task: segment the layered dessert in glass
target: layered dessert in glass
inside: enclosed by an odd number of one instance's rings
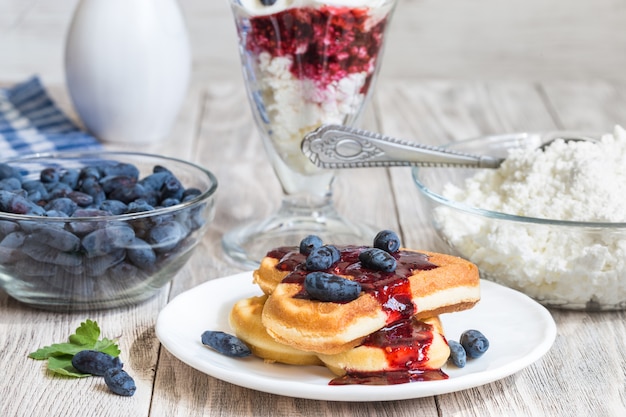
[[[268,142],[266,146],[280,177],[286,192],[293,192],[288,176],[292,174],[309,176],[320,172],[301,152],[300,144],[305,134],[324,124],[353,124],[363,107],[377,70],[377,61],[382,51],[384,31],[396,1],[382,0],[328,0],[324,1],[306,0],[240,0],[232,2],[240,38],[240,49],[247,86],[257,122]],[[280,172],[288,168],[289,172]]]

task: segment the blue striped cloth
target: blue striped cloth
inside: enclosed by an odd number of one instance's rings
[[[14,156],[33,153],[45,153],[59,151],[97,149],[102,147],[98,140],[82,130],[65,115],[50,98],[37,76],[9,88],[0,88],[0,160]]]

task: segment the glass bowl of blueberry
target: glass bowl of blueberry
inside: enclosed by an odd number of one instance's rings
[[[131,305],[150,299],[183,267],[214,217],[217,179],[210,171],[192,163],[162,156],[127,152],[65,153],[34,155],[0,161],[0,286],[12,297],[30,306],[59,311],[89,310]]]

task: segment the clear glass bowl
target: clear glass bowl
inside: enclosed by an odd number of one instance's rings
[[[518,216],[487,210],[450,200],[443,195],[444,186],[451,183],[463,189],[465,180],[476,173],[476,169],[450,168],[429,168],[413,168],[413,178],[422,196],[422,210],[429,215],[432,225],[441,239],[455,254],[471,261],[478,266],[482,277],[521,291],[548,307],[588,311],[611,310],[622,310],[626,308],[626,223],[604,223],[564,221]],[[550,132],[546,133],[517,133],[482,137],[452,144],[448,148],[469,153],[506,157],[509,149],[515,147],[536,147],[556,137],[581,136],[581,132]]]
[[[217,181],[213,174],[200,166],[177,159],[147,154],[122,152],[94,152],[90,153],[64,153],[28,156],[0,162],[18,169],[24,183],[39,180],[43,168],[58,167],[64,172],[97,165],[110,167],[120,164],[132,164],[139,170],[139,180],[153,173],[154,167],[164,167],[174,175],[185,190],[194,189],[187,198],[160,204],[152,197],[146,197],[155,208],[147,212],[145,207],[129,205],[130,209],[118,215],[90,210],[100,208],[100,204],[80,201],[81,195],[71,196],[81,204],[65,211],[74,212],[70,218],[57,210],[36,214],[14,214],[6,212],[7,194],[0,193],[0,285],[12,297],[31,306],[56,311],[68,311],[109,308],[136,304],[153,296],[183,267],[214,217],[215,196]],[[118,197],[128,203],[139,194],[153,196],[156,192],[145,192],[149,185],[142,182],[142,188],[134,188],[136,195],[124,194],[123,182],[109,182],[108,188],[118,188]],[[48,198],[31,197],[41,207]],[[107,174],[109,179],[123,176],[112,171]],[[97,183],[104,184],[103,173]],[[79,179],[86,188],[87,179]]]

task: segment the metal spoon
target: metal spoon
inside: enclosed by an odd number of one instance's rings
[[[498,168],[505,159],[488,156],[468,154],[440,147],[426,145],[386,136],[380,134],[339,125],[323,125],[305,136],[301,144],[301,149],[304,155],[312,161],[316,166],[328,169],[374,167],[420,166],[435,167],[449,166],[483,168]],[[594,140],[589,137],[569,137],[565,140]],[[547,147],[548,142],[541,147]]]

